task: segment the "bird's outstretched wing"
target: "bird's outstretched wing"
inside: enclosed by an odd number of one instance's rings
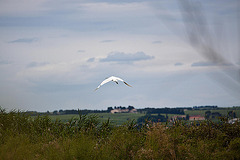
[[[111,75],[112,78],[120,81],[124,82],[124,80],[118,77],[112,76]]]
[[[124,81],[123,81],[127,86],[132,87],[132,86],[127,83]]]
[[[110,77],[108,78],[101,82],[101,83],[95,90],[95,91],[100,88],[100,87],[106,83],[110,82],[111,80],[112,82],[112,77]]]
[[[122,79],[118,77],[112,76],[108,78],[103,81],[102,82],[95,90],[95,91],[100,88],[100,87],[106,83],[111,82],[109,81],[113,81],[117,83],[119,83],[116,81],[121,81],[125,83],[127,86],[132,87],[132,86],[127,83]]]
[[[113,77],[118,80],[124,82],[127,86],[132,87],[131,85],[130,85],[122,79],[121,78],[112,76]]]

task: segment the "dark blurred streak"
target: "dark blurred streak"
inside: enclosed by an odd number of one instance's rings
[[[209,30],[207,27],[207,22],[204,16],[201,11],[201,5],[185,0],[184,0],[179,1],[179,2],[184,23],[186,30],[187,35],[189,39],[190,44],[200,53],[213,63],[220,64],[224,64],[227,62],[226,61],[221,55],[217,53],[213,47],[213,41],[211,38]]]
[[[222,30],[222,26],[218,28],[213,28],[216,36],[213,36],[212,31],[209,27],[211,26],[207,24],[207,19],[203,13],[203,10],[200,2],[188,0],[177,0],[182,18],[188,42],[197,52],[203,56],[208,63],[214,64],[214,67],[218,67],[218,74],[209,74],[210,77],[220,83],[223,88],[227,91],[234,96],[238,98],[240,97],[240,65],[237,64],[230,61],[229,56],[230,58],[232,53],[226,52],[228,45],[227,38],[225,38],[221,31]],[[238,9],[236,17],[237,24],[238,44],[240,44],[240,1],[238,1]],[[165,23],[169,29],[171,29],[174,34],[176,28],[180,26],[178,23],[176,26],[170,24],[166,21]],[[177,18],[172,16],[171,16],[170,12],[167,16],[165,15],[160,19],[166,19],[166,17],[172,20]],[[240,45],[237,46],[238,53],[237,58],[240,63]],[[219,42],[221,40],[223,40],[225,45],[223,46],[224,50],[218,46],[221,46]],[[163,7],[160,8],[163,9]]]
[[[238,1],[238,12],[237,16],[238,22],[238,27],[237,25],[238,29],[238,43],[239,41],[238,48],[238,57],[239,55],[238,60],[238,64],[240,67],[240,1]]]
[[[180,0],[179,3],[183,20],[188,38],[191,45],[194,48],[203,56],[209,61],[219,66],[219,72],[223,73],[224,74],[224,78],[220,78],[220,76],[211,76],[211,78],[217,79],[217,81],[223,85],[223,87],[231,92],[236,96],[240,96],[240,70],[239,66],[233,63],[223,56],[222,55],[221,50],[217,50],[216,46],[217,42],[212,37],[207,21],[203,13],[202,12],[201,4],[188,0]],[[227,65],[226,64],[231,67],[227,70],[223,69],[223,67]],[[238,20],[238,35],[240,31],[239,28],[239,18]],[[240,53],[238,50],[238,57]],[[216,27],[215,30],[216,32]],[[239,42],[240,44],[240,39]],[[224,53],[227,54],[229,53]]]

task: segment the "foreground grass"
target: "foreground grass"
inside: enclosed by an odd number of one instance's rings
[[[48,116],[37,117],[33,119],[21,112],[12,111],[8,113],[0,108],[0,159],[4,160],[7,159],[59,159],[102,159],[106,160],[123,159],[135,159],[139,160],[148,159],[234,159],[240,159],[240,123],[230,124],[223,121],[217,124],[210,121],[205,121],[198,125],[194,123],[190,126],[180,122],[174,124],[170,127],[159,123],[154,124],[147,122],[139,129],[132,120],[120,126],[113,125],[110,121],[100,122],[97,115],[80,115],[77,120],[72,119],[65,123],[58,120],[53,122]]]

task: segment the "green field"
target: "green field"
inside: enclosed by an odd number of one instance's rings
[[[110,121],[115,124],[118,125],[120,125],[129,120],[136,120],[136,122],[138,118],[145,115],[146,114],[134,113],[118,113],[114,114],[110,113],[95,113],[97,114],[94,114],[98,116],[100,121],[107,121],[109,117],[110,119]],[[58,120],[63,121],[61,122],[66,122],[70,120],[71,118],[75,119],[79,119],[79,115],[75,114],[69,114],[65,115],[49,115],[49,116],[53,121]]]

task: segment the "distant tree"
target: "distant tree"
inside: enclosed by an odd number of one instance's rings
[[[223,116],[218,112],[213,112],[211,113],[212,117],[213,118],[217,118]]]
[[[28,115],[33,116],[37,116],[38,114],[38,112],[36,111],[26,111],[25,113]],[[1,105],[0,108],[1,110]]]
[[[132,106],[128,106],[127,110],[128,109],[131,110],[135,108]]]
[[[236,113],[234,110],[233,114],[233,118],[237,118]]]
[[[206,111],[205,114],[205,118],[208,119],[209,119],[211,115],[211,111]]]
[[[189,120],[189,114],[186,115],[186,120]]]
[[[228,113],[228,117],[231,118],[236,118],[236,113],[233,111],[229,111]]]
[[[166,119],[168,119],[168,114],[166,114]]]
[[[228,115],[231,119],[233,116],[233,111],[229,111],[228,114]]]
[[[107,110],[107,112],[111,112],[112,109],[113,111],[113,107],[108,107]]]
[[[166,117],[160,114],[157,115],[157,116],[149,114],[145,114],[147,115],[138,118],[137,122],[140,124],[140,123],[144,123],[146,121],[144,120],[149,120],[153,122],[166,122],[167,120],[167,118],[164,118]]]
[[[64,112],[61,108],[59,111],[59,114],[64,114]]]
[[[54,113],[52,114],[57,115],[58,111],[56,110],[52,112]]]
[[[145,111],[149,114],[159,114],[157,113],[163,114],[167,114],[165,113],[170,114],[179,114],[184,115],[185,113],[184,114],[184,109],[174,108],[145,108],[144,111]]]
[[[78,110],[71,109],[73,110],[65,110],[65,114],[78,114],[79,113]]]

